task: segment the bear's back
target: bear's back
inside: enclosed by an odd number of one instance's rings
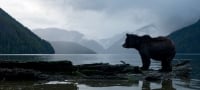
[[[152,38],[152,40],[157,41],[163,41],[170,40],[168,38],[160,36],[161,37]]]

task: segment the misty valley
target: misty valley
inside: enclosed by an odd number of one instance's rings
[[[97,54],[95,53],[104,54],[132,54],[137,53],[137,51],[133,49],[126,49],[121,46],[124,42],[126,33],[123,33],[115,35],[109,38],[99,39],[87,39],[84,34],[77,31],[69,31],[62,29],[56,28],[36,29],[31,31],[31,30],[27,28],[17,21],[4,11],[0,8],[1,23],[0,27],[1,29],[0,33],[1,43],[0,47],[1,49],[0,53],[3,54],[54,54],[52,53],[59,54]],[[168,37],[173,40],[176,46],[176,49],[177,53],[199,53],[200,49],[200,47],[198,47],[199,39],[196,39],[200,37],[199,36],[200,21],[197,21],[196,23],[175,31],[167,36]],[[134,33],[139,34],[146,30],[147,31],[151,31],[152,25],[143,27],[135,32],[131,32]],[[191,33],[190,30],[194,30]]]
[[[149,3],[151,7],[148,10],[148,5],[136,0],[136,4],[125,2],[111,0],[109,2],[104,0],[100,1],[83,1],[61,0],[53,1],[47,0],[46,2],[37,0],[28,2],[24,0],[20,3],[16,1],[8,1],[2,0],[0,3],[0,90],[123,90],[199,90],[200,88],[200,60],[200,15],[196,12],[194,16],[186,14],[179,16],[174,15],[181,11],[184,12],[193,10],[196,5],[195,3],[193,8],[181,10],[179,6],[174,10],[168,6],[169,3],[164,4],[160,2],[153,1],[158,4]],[[163,5],[163,9],[171,9],[167,10],[157,9],[157,5],[161,5]],[[138,5],[142,5],[144,9],[137,9]],[[13,5],[14,8],[8,7],[8,5]],[[178,6],[175,3],[172,7]],[[190,17],[187,22],[186,17]],[[184,4],[191,1],[185,1]],[[159,14],[153,13],[153,12],[159,12]]]

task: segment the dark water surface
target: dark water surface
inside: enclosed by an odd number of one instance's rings
[[[31,82],[26,81],[26,82],[21,81],[15,82],[5,82],[1,81],[0,84],[0,90],[152,90],[150,89],[157,90],[200,90],[200,54],[177,54],[174,60],[175,61],[185,60],[189,60],[191,62],[192,70],[190,77],[191,78],[180,79],[176,79],[166,80],[158,82],[154,82],[140,81],[141,80],[135,81],[122,81],[106,80],[108,81],[102,80],[86,81],[82,82],[70,81],[60,81],[38,82]],[[102,63],[120,64],[120,61],[125,61],[125,62],[135,66],[141,66],[141,60],[139,55],[135,54],[66,54],[44,55],[25,55],[27,54],[19,55],[10,55],[6,54],[8,55],[0,55],[0,60],[24,61],[63,61],[65,60],[72,61],[74,65],[80,64],[97,63]],[[155,69],[159,69],[160,67],[160,63],[153,60],[150,68]]]

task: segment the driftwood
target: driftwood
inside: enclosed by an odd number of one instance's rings
[[[69,61],[48,62],[43,62],[45,61],[39,62],[20,62],[4,61],[0,61],[0,80],[63,80],[76,78],[83,79],[95,79],[122,80],[132,80],[145,79],[150,81],[154,81],[162,79],[165,79],[173,77],[188,77],[189,74],[191,69],[190,64],[188,61],[184,61],[180,63],[173,65],[173,71],[169,73],[161,73],[157,70],[141,71],[138,66],[132,66],[122,61],[122,64],[112,65],[105,63],[86,64],[80,65],[74,65]]]

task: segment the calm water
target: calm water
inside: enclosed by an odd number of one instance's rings
[[[177,55],[174,60],[174,61],[185,60],[190,60],[192,67],[191,77],[186,79],[174,79],[157,82],[137,81],[104,81],[100,80],[79,82],[73,81],[73,83],[68,81],[60,81],[40,82],[0,82],[0,90],[57,90],[55,89],[62,90],[151,90],[149,89],[159,90],[200,90],[200,67],[199,69],[200,63],[200,54],[177,54]],[[125,61],[125,62],[135,66],[139,66],[141,65],[140,56],[136,54],[85,54],[57,54],[53,55],[0,55],[0,60],[4,60],[23,61],[60,61],[67,60],[72,61],[75,65],[79,64],[98,63],[102,63],[120,64],[120,61]],[[152,61],[151,68],[154,69],[159,69],[160,67],[160,63],[155,61]]]

